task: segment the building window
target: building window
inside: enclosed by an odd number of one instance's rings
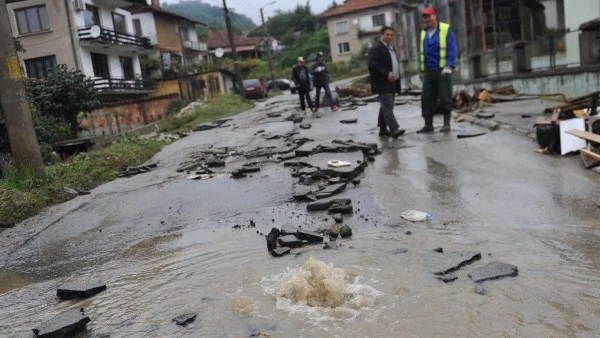
[[[94,6],[88,5],[86,5],[86,9],[83,13],[84,19],[84,24],[87,28],[88,27],[96,25],[100,25],[99,12],[98,8]]]
[[[381,27],[385,26],[385,15],[383,14],[378,14],[380,15],[376,15],[372,16],[372,19],[373,27]]]
[[[338,52],[339,54],[343,54],[350,53],[350,46],[349,42],[338,43]]]
[[[127,28],[125,16],[120,14],[114,13],[112,13],[113,23],[114,27],[114,31],[118,32],[119,33],[127,34]]]
[[[106,78],[110,78],[110,72],[108,63],[108,59],[107,55],[94,53],[91,53],[91,56],[94,74],[95,77]]]
[[[135,77],[133,65],[133,59],[130,57],[119,57],[123,73],[124,80],[125,79],[131,80],[136,78]]]
[[[187,27],[180,27],[180,35],[183,41],[189,41],[189,32]]]
[[[30,78],[43,79],[47,78],[48,71],[57,65],[55,54],[50,56],[48,56],[30,59],[25,60],[25,67],[27,75]]]
[[[135,35],[139,37],[143,36],[142,30],[141,21],[140,19],[133,19],[134,31]]]
[[[32,7],[20,9],[15,10],[15,12],[19,34],[26,34],[39,32],[46,31],[50,29],[48,16],[46,7],[47,6],[44,5],[40,6]]]
[[[347,33],[349,32],[348,25],[348,21],[344,21],[336,23],[335,31],[336,29],[336,34],[342,34]]]

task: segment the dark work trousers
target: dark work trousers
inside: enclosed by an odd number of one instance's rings
[[[383,129],[389,128],[389,131],[395,132],[399,129],[399,125],[394,115],[394,100],[395,94],[391,93],[385,93],[383,94],[379,94],[380,107],[378,121],[378,126]]]
[[[321,89],[324,89],[325,94],[327,98],[331,103],[331,105],[334,105],[334,102],[332,94],[330,89],[329,84],[325,84],[327,85],[320,86],[316,86],[316,100],[315,105],[316,103],[316,108],[319,108],[320,106],[320,99]]]
[[[301,108],[304,111],[306,108],[306,104],[305,99],[308,103],[308,107],[313,110],[313,103],[310,94],[310,89],[306,88],[298,88],[298,93],[300,98]]]
[[[422,94],[422,113],[423,117],[433,117],[433,116],[439,103],[439,110],[445,115],[449,115],[452,110],[452,74],[445,75],[441,74],[441,70],[437,70],[435,71],[425,71],[424,76]]]

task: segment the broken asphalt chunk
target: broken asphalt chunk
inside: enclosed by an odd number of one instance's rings
[[[340,213],[333,215],[334,222],[335,221],[337,223],[342,223],[343,221],[343,215]]]
[[[352,235],[352,230],[349,226],[345,225],[341,228],[340,232],[340,236],[343,238],[351,237]]]
[[[327,187],[319,193],[323,194],[327,194],[332,195],[338,194],[345,190],[347,185],[345,184],[347,183],[339,183],[341,184],[336,184],[327,186]]]
[[[291,252],[291,248],[287,247],[279,247],[281,248],[277,248],[269,252],[274,256],[276,257],[280,257],[290,253]]]
[[[67,337],[83,330],[87,324],[91,321],[89,317],[82,310],[74,309],[60,314],[53,318],[37,326],[33,331],[38,338],[63,337]]]
[[[305,129],[306,130],[311,128],[312,127],[311,124],[310,124],[304,123],[306,124],[301,124],[298,126],[302,129]]]
[[[300,247],[303,245],[303,241],[299,239],[294,235],[285,235],[287,236],[279,237],[278,239],[279,245],[283,247],[296,248]]]
[[[299,239],[308,241],[310,243],[319,243],[323,242],[323,236],[319,234],[310,231],[299,229],[298,230],[295,236]]]
[[[498,279],[506,277],[514,277],[518,275],[518,268],[514,265],[503,263],[498,261],[494,261],[484,266],[476,269],[469,274],[469,276],[474,282],[478,283],[490,280]]]
[[[281,227],[281,235],[294,235],[298,232],[297,231],[298,228],[290,224],[286,224]]]
[[[87,298],[99,293],[107,289],[106,284],[77,283],[70,283],[60,286],[57,290],[57,296],[62,299],[65,300],[77,298]]]
[[[344,214],[348,214],[353,213],[353,208],[350,199],[336,199],[338,200],[333,200],[333,202],[329,208],[328,209],[329,213],[335,214],[337,213]]]
[[[359,118],[355,118],[353,119],[348,119],[340,120],[340,123],[345,124],[352,124],[357,123],[358,119]]]
[[[283,116],[282,115],[282,114],[278,112],[273,112],[265,114],[269,117],[274,118]]]
[[[192,322],[196,319],[197,315],[198,314],[194,312],[192,313],[188,313],[180,315],[172,319],[177,325],[184,326]]]
[[[273,228],[270,232],[266,237],[268,251],[270,252],[276,249],[277,247],[277,240],[281,233],[278,228]]]
[[[313,194],[312,190],[310,186],[297,184],[295,185],[294,186],[294,191],[293,196],[295,200],[300,201],[315,201],[316,199]]]
[[[464,138],[471,138],[486,135],[484,134],[488,134],[485,132],[478,132],[480,133],[475,133],[459,134],[458,133],[457,138],[461,139]]]
[[[444,275],[457,270],[464,266],[472,263],[476,261],[481,259],[481,252],[455,252],[453,253],[436,253],[429,256],[428,266],[431,271],[434,275]]]
[[[445,274],[447,275],[442,275],[435,277],[439,280],[444,282],[445,283],[451,283],[457,280],[458,278],[456,275],[452,274]]]

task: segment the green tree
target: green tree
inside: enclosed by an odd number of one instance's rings
[[[43,116],[51,116],[62,120],[68,123],[70,128],[71,137],[77,137],[79,129],[79,122],[78,118],[80,113],[92,111],[93,106],[97,104],[94,82],[91,78],[85,76],[82,72],[75,70],[69,70],[66,65],[59,65],[48,71],[48,75],[46,81],[30,80],[26,80],[26,86],[28,98],[31,105]]]

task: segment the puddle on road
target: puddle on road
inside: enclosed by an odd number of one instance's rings
[[[24,274],[19,273],[0,270],[0,294],[1,294],[30,285],[36,282],[33,279]]]

